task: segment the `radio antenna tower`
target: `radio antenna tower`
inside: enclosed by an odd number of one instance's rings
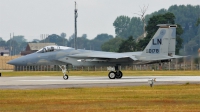
[[[75,20],[75,32],[74,43],[74,47],[76,51],[77,49],[76,43],[77,39],[77,19],[78,15],[76,5],[76,0],[75,3],[75,8],[74,12]]]

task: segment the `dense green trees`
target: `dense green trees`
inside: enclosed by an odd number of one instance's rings
[[[19,53],[24,50],[25,50],[26,47],[28,43],[24,37],[25,36],[18,35],[20,36],[15,36],[7,41],[2,40],[1,42],[0,40],[0,47],[4,47],[10,51],[11,55],[21,54]],[[32,42],[36,43],[41,42],[49,42],[56,43],[58,45],[67,45],[67,39],[64,38],[58,35],[54,34],[50,35],[46,38],[43,40],[34,39]]]
[[[136,38],[142,34],[143,30],[143,24],[141,20],[139,19],[141,18],[136,17],[132,17],[132,18],[125,16],[120,16],[118,17],[117,17],[113,24],[113,25],[115,28],[115,32],[117,37],[125,38],[126,40],[129,36],[133,36],[133,38]]]
[[[67,45],[68,40],[67,39],[56,34],[51,34],[53,35],[50,35],[46,38],[43,40],[40,41],[42,42],[55,43],[58,45],[65,46]]]
[[[183,39],[181,37],[182,33],[183,35],[183,30],[181,26],[182,25],[177,24],[176,35],[176,47],[175,52],[176,54],[180,54],[179,51],[180,53],[180,49],[181,49],[183,44],[181,43],[183,43]]]
[[[0,37],[0,41],[3,41],[2,37]]]
[[[24,36],[20,35],[18,36],[13,36],[13,38],[12,39],[16,41],[18,43],[26,42],[26,38],[25,40]]]
[[[93,50],[97,50],[101,51],[101,48],[102,44],[111,39],[113,39],[113,36],[111,35],[105,34],[101,34],[97,35],[94,39],[89,40],[88,38],[87,40],[87,34],[83,34],[81,37],[77,37],[77,48],[80,49]],[[9,50],[11,51],[11,55],[15,55],[20,53],[21,51],[25,50],[26,45],[27,47],[28,41],[27,43],[25,38],[24,40],[24,36],[14,36],[14,37],[8,40],[9,41],[4,41],[1,37],[0,43],[0,47],[4,47]],[[53,34],[50,35],[42,40],[37,39],[33,39],[32,43],[54,43],[58,45],[63,46],[74,47],[74,35],[70,36],[69,40],[69,42],[67,38],[66,40],[66,35],[65,33],[61,33],[61,35]]]
[[[6,46],[6,41],[2,40],[0,42],[0,47],[2,47]]]
[[[200,19],[199,17],[196,23],[196,25],[197,27],[200,23]]]
[[[115,28],[115,32],[117,36],[125,38],[128,37],[130,32],[128,32],[128,30],[130,22],[130,18],[127,16],[119,16],[121,17],[116,17],[118,18],[114,21],[113,25]]]
[[[66,36],[66,33],[62,33],[61,32],[60,37],[65,38],[66,38],[67,34]]]
[[[96,50],[101,51],[102,49],[101,48],[102,44],[111,39],[113,39],[113,36],[112,35],[104,34],[100,34],[95,37],[95,38],[91,40],[90,45],[92,46],[92,50]]]
[[[173,13],[168,12],[164,14],[155,15],[150,18],[149,19],[148,23],[146,27],[147,36],[143,39],[139,40],[139,41],[137,44],[135,41],[133,37],[134,36],[131,36],[127,39],[122,40],[120,44],[118,49],[114,42],[116,41],[111,40],[107,42],[102,45],[102,50],[108,51],[123,52],[127,52],[140,51],[144,50],[144,49],[152,38],[158,29],[159,27],[158,28],[157,24],[175,24],[175,17]],[[182,26],[178,25],[176,35],[177,39],[176,40],[176,54],[179,54],[179,51],[182,46],[182,41],[181,37],[180,37],[183,32]],[[113,44],[118,50],[112,50],[110,49],[114,47],[110,47],[112,43],[110,42],[113,42]],[[118,18],[119,20],[119,16],[116,20],[119,21]],[[126,22],[128,21],[127,17],[126,16],[127,21]],[[124,19],[122,18],[124,17],[120,18],[120,19]],[[164,10],[161,11],[164,12]],[[121,34],[123,34],[122,32]]]
[[[181,53],[187,55],[197,54],[197,50],[200,46],[199,44],[200,38],[199,40],[198,35],[200,35],[200,27],[195,25],[199,24],[198,23],[198,20],[200,12],[200,5],[193,6],[191,5],[182,5],[176,6],[178,5],[173,5],[167,9],[162,9],[158,11],[146,16],[146,21],[149,21],[149,18],[153,16],[153,15],[164,14],[168,12],[170,12],[174,14],[176,18],[175,19],[175,23],[181,25],[183,31],[182,35],[177,38],[177,39],[179,42],[181,37],[183,43],[181,49],[182,47]],[[192,44],[190,43],[193,43],[193,46],[191,46]],[[178,47],[180,47],[179,45]]]
[[[119,47],[123,40],[123,39],[119,37],[114,37],[116,38],[111,39],[103,44],[101,47],[102,51],[116,52],[120,51],[119,50]]]
[[[26,45],[27,45],[26,38],[25,40],[24,36],[20,36],[22,35],[18,36],[15,36],[7,41],[2,40],[4,39],[0,40],[0,47],[4,47],[4,48],[9,50],[11,55],[19,54],[20,52],[20,51],[24,50]]]
[[[111,39],[113,39],[113,36],[111,35],[105,34],[101,34],[97,35],[94,39],[91,40],[87,39],[87,35],[85,34],[84,33],[81,37],[77,37],[77,48],[80,49],[95,50],[101,51],[101,48],[102,44]],[[68,46],[73,47],[74,47],[74,35],[73,35],[71,36],[70,36],[68,44]]]
[[[200,5],[193,6],[191,5],[182,5],[176,6],[178,5],[173,5],[167,9],[161,9],[150,14],[145,16],[145,20],[147,25],[146,30],[148,34],[147,37],[137,43],[136,50],[143,50],[158,28],[156,25],[159,24],[178,24],[177,32],[176,37],[177,35],[176,42],[177,40],[176,47],[176,51],[177,55],[182,47],[182,54],[194,54],[200,46],[200,37],[199,39],[200,33],[200,27],[198,26],[200,23],[199,15],[200,13]],[[133,36],[134,38],[135,39],[141,35],[143,34],[142,30],[143,26],[142,21],[138,18],[134,20],[133,18],[137,18],[132,16],[132,20],[130,17],[124,16],[118,16],[112,25],[116,28],[115,29],[116,36],[126,39],[130,36]],[[132,26],[134,27],[129,27]],[[184,45],[184,50],[183,48]]]
[[[77,37],[77,48],[80,49],[89,49],[90,48],[89,44],[90,40],[87,39],[87,35],[85,34],[84,33],[81,37]],[[74,35],[72,35],[69,39],[69,41],[67,45],[69,47],[73,47],[74,49]]]
[[[11,55],[18,54],[19,54],[21,49],[20,48],[20,44],[22,43],[19,43],[13,39],[9,39],[6,43],[7,47],[7,49],[9,49]]]
[[[122,40],[122,43],[120,44],[118,52],[131,52],[136,51],[136,43],[132,36],[131,36],[126,40]]]
[[[196,36],[198,32],[196,31],[198,31],[198,27],[196,27],[196,24],[195,26],[198,17],[200,13],[200,7],[198,4],[197,6],[187,5],[188,6],[183,5],[177,6],[178,5],[174,5],[170,7],[169,7],[168,11],[173,13],[176,17],[176,18],[175,22],[181,25],[184,31],[184,32],[181,37],[182,37],[184,41],[183,40],[184,44],[186,44]]]

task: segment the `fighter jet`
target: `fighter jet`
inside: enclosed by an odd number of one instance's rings
[[[79,66],[83,67],[84,66],[107,66],[109,71],[108,76],[111,79],[118,79],[122,78],[123,74],[120,70],[118,66],[127,66],[140,63],[140,64],[149,63],[157,63],[168,62],[175,58],[180,58],[183,56],[179,56],[175,55],[176,32],[176,29],[177,25],[164,24],[161,24],[157,25],[159,28],[144,50],[139,52],[130,52],[118,53],[110,52],[96,51],[80,49],[75,49],[70,47],[60,46],[47,46],[41,49],[34,53],[14,59],[8,62],[8,64],[15,65],[29,66],[46,65],[57,65],[61,68],[64,75],[63,74],[63,79],[66,80],[68,79],[68,75],[66,73],[68,66],[68,65]]]

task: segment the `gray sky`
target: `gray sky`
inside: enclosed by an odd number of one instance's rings
[[[67,34],[67,38],[74,33],[74,0],[0,0],[0,37],[3,37],[4,40],[8,40],[10,37],[10,33],[14,33],[14,35],[24,35],[27,40],[30,41],[33,39],[40,39],[40,34],[51,34],[55,33],[60,35],[63,31]],[[115,36],[115,30],[113,26],[113,23],[117,16],[124,15],[132,17],[133,16],[138,16],[134,14],[140,11],[140,6],[149,5],[147,12],[149,14],[162,8],[168,9],[170,6],[175,4],[180,5],[184,4],[185,5],[189,4],[194,5],[200,5],[200,1],[198,0],[139,0],[76,0],[78,7],[78,37],[85,33],[89,36],[87,38],[91,39],[102,33],[107,33]]]

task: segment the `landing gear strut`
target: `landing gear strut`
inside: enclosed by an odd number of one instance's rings
[[[61,69],[63,73],[63,79],[66,80],[69,78],[67,74],[66,73],[66,69],[67,71],[66,66],[67,65],[59,65],[59,66]]]
[[[118,79],[122,78],[123,74],[119,69],[118,65],[114,66],[116,67],[110,67],[106,68],[111,72],[109,72],[108,77],[111,79],[116,79],[114,78]]]

